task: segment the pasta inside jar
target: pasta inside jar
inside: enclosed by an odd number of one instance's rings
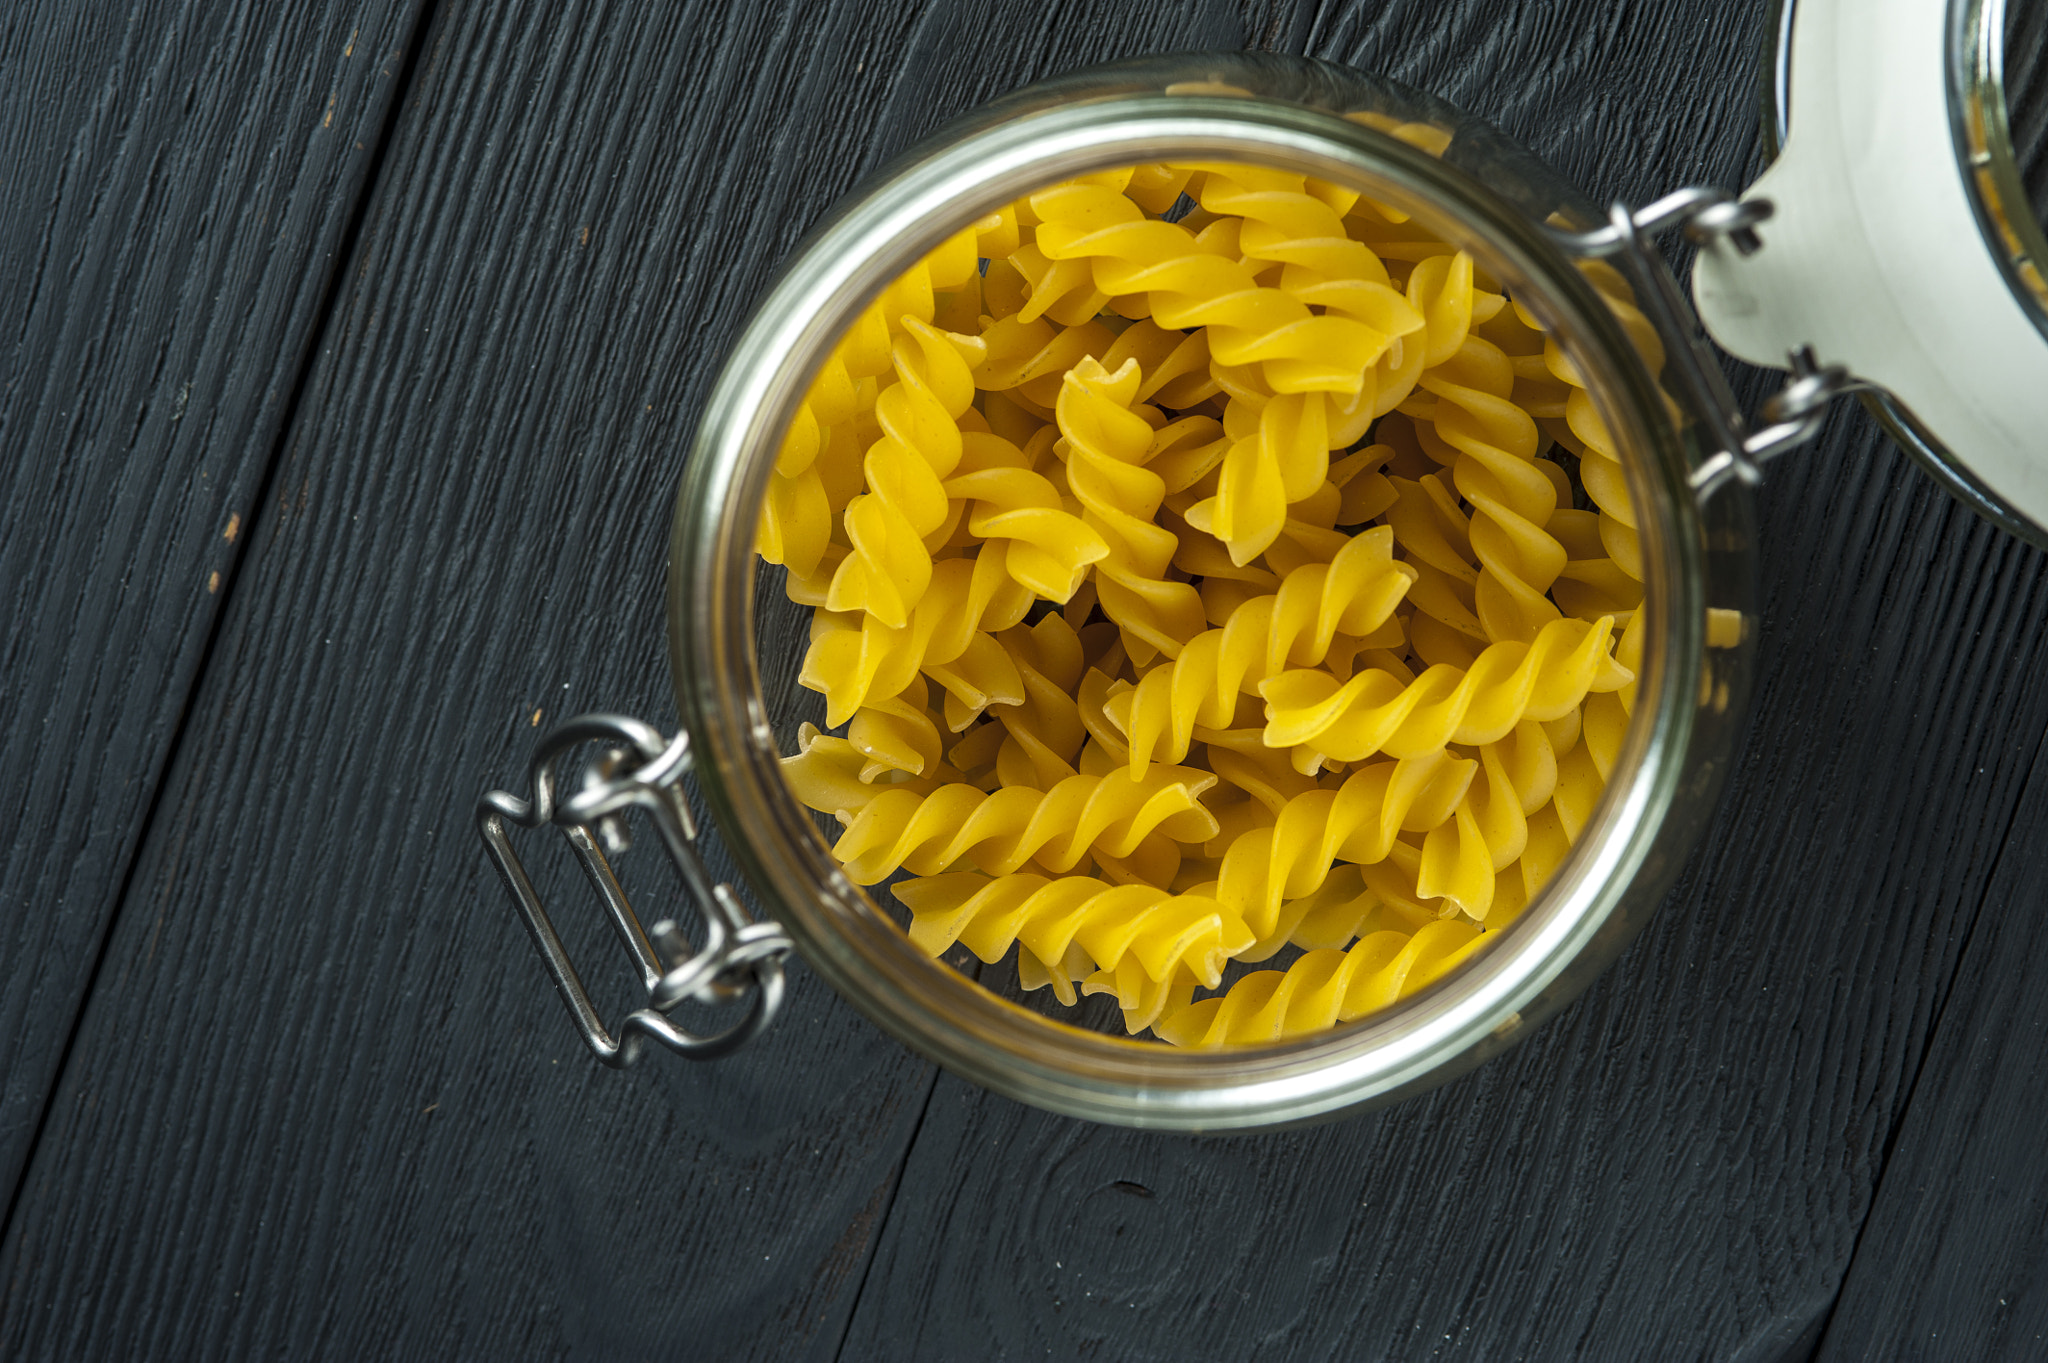
[[[1086,174],[1022,196],[940,244],[860,312],[817,373],[782,442],[757,530],[763,586],[808,611],[808,640],[763,641],[762,670],[808,693],[807,719],[785,735],[784,779],[819,821],[845,874],[890,905],[915,946],[975,970],[986,988],[1077,1024],[1204,1050],[1305,1037],[1388,1008],[1483,951],[1537,896],[1586,827],[1627,737],[1644,643],[1643,554],[1619,456],[1575,367],[1534,316],[1465,252],[1389,204],[1304,174],[1242,162],[1166,161]],[[1662,350],[1617,273],[1583,265],[1655,374]]]

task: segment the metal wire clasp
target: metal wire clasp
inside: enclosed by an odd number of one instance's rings
[[[1676,227],[1698,245],[1723,237],[1744,256],[1763,248],[1755,227],[1771,217],[1775,207],[1765,198],[1738,201],[1719,189],[1692,187],[1678,191],[1637,210],[1619,202],[1610,209],[1608,226],[1585,233],[1550,228],[1553,238],[1566,252],[1583,257],[1615,260],[1637,293],[1638,305],[1662,338],[1682,397],[1703,426],[1712,451],[1691,473],[1691,485],[1702,502],[1730,480],[1754,486],[1761,480],[1759,464],[1817,436],[1827,406],[1834,397],[1861,388],[1841,365],[1820,366],[1809,347],[1788,356],[1793,378],[1761,409],[1765,426],[1753,431],[1700,334],[1699,324],[1653,238]]]
[[[711,881],[695,848],[696,828],[679,783],[692,762],[687,731],[668,741],[654,728],[626,716],[589,713],[566,722],[543,738],[530,764],[531,802],[497,789],[481,796],[476,814],[481,837],[583,1039],[601,1062],[617,1069],[635,1064],[648,1037],[693,1060],[728,1055],[771,1023],[784,997],[783,959],[792,945],[778,923],[754,921],[728,885]],[[557,825],[604,904],[623,944],[641,971],[650,1003],[626,1017],[616,1040],[604,1027],[509,838],[507,820],[524,828]],[[623,814],[636,806],[649,814],[704,925],[704,942],[695,950],[672,918],[644,931],[598,842],[618,856],[630,845]],[[714,1005],[734,1002],[748,998],[746,1015],[724,1031],[700,1036],[679,1026],[664,1015],[687,999]],[[557,804],[557,765],[571,749],[589,742],[609,745],[575,795]]]

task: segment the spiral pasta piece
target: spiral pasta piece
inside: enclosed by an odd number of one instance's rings
[[[1215,367],[1231,397],[1225,424],[1234,441],[1225,460],[1216,495],[1189,507],[1188,520],[1226,542],[1232,560],[1240,565],[1273,547],[1283,529],[1294,530],[1290,505],[1310,497],[1331,468],[1329,452],[1356,443],[1374,419],[1392,410],[1412,393],[1428,360],[1442,349],[1446,337],[1453,351],[1463,340],[1472,316],[1471,262],[1463,254],[1417,265],[1408,284],[1408,319],[1394,324],[1415,329],[1395,336],[1357,394],[1345,398],[1317,393],[1273,396],[1246,370]]]
[[[992,711],[1006,734],[996,761],[1002,784],[1044,790],[1077,773],[1074,763],[1088,734],[1078,704],[1078,689],[1085,672],[1085,657],[1076,631],[1060,615],[1048,615],[1032,626],[1017,626],[998,637],[1017,668],[1025,695],[1024,702]]]
[[[1468,336],[1453,359],[1421,376],[1420,387],[1435,398],[1432,433],[1457,453],[1452,475],[1459,494],[1474,508],[1469,530],[1471,550],[1481,566],[1474,584],[1475,614],[1489,641],[1532,641],[1540,629],[1562,615],[1546,595],[1568,562],[1564,546],[1546,529],[1559,504],[1558,486],[1535,463],[1540,436],[1534,419],[1510,400],[1516,375],[1506,354],[1483,338]]]
[[[832,496],[832,483],[849,484],[853,469],[832,470],[837,476],[829,481],[820,462],[858,461],[858,453],[840,450],[833,434],[860,411],[861,380],[885,373],[891,365],[892,337],[910,320],[932,323],[940,294],[957,291],[978,280],[978,260],[985,243],[1003,241],[1001,213],[955,234],[891,283],[874,303],[862,311],[819,369],[785,437],[766,493],[756,547],[766,561],[785,564],[794,579],[808,579],[817,573],[832,537],[832,524],[845,502]]]
[[[1450,818],[1427,833],[1417,871],[1417,895],[1439,899],[1474,920],[1485,923],[1491,911],[1498,887],[1496,859],[1492,845],[1471,804],[1461,803]],[[1517,810],[1514,823],[1518,832],[1525,827]]]
[[[939,296],[962,288],[977,280],[984,237],[1000,241],[1005,233],[1000,212],[960,230],[889,283],[868,311],[878,314],[892,332],[903,329],[910,320],[930,324],[936,312]]]
[[[1415,578],[1415,570],[1392,559],[1393,531],[1381,526],[1351,538],[1330,564],[1305,564],[1283,579],[1277,592],[1237,604],[1224,627],[1204,632],[1187,645],[1171,665],[1152,669],[1132,688],[1108,700],[1107,711],[1126,737],[1134,776],[1155,760],[1177,763],[1184,758],[1198,726],[1214,729],[1230,726],[1242,695],[1256,694],[1265,681],[1288,668],[1322,663],[1342,635],[1369,641],[1385,626]]]
[[[1186,968],[1176,970],[1164,979],[1153,979],[1138,961],[1128,955],[1114,967],[1076,975],[1081,984],[1081,993],[1089,995],[1109,995],[1117,997],[1127,1032],[1135,1036],[1153,1026],[1161,1017],[1185,1007],[1192,999],[1199,982],[1194,973]]]
[[[822,733],[815,725],[804,723],[798,730],[798,752],[780,759],[780,772],[790,792],[806,807],[848,822],[866,804],[889,787],[877,786],[860,778],[869,759],[847,739]]]
[[[1019,624],[1030,604],[1030,593],[1015,583],[1008,568],[1008,542],[999,540],[984,547],[975,559],[949,559],[935,565],[932,581],[903,629],[892,629],[871,615],[820,611],[813,619],[811,640],[799,677],[800,684],[827,696],[827,725],[843,725],[872,695],[885,697],[903,693],[921,669],[944,688],[961,712],[955,731],[991,704],[1021,704],[1025,696],[1014,664],[992,635]]]
[[[1367,400],[1356,414],[1365,422],[1392,409],[1406,390],[1387,391],[1383,381],[1397,373],[1405,337],[1423,345],[1423,365],[1440,363],[1441,338],[1431,343],[1428,318],[1415,301],[1394,288],[1386,267],[1368,245],[1348,235],[1341,213],[1359,198],[1358,194],[1274,168],[1231,163],[1202,166],[1200,201],[1205,209],[1243,219],[1238,242],[1245,259],[1283,265],[1278,287],[1326,313],[1350,317],[1390,338],[1389,348],[1367,374]],[[1362,425],[1331,448],[1345,448],[1363,434]],[[1469,294],[1469,257],[1465,277]]]
[[[1392,559],[1392,530],[1377,526],[1349,538],[1327,564],[1307,563],[1287,574],[1270,598],[1253,598],[1238,609],[1247,615],[1247,629],[1255,635],[1263,625],[1265,636],[1264,672],[1269,675],[1287,667],[1309,666],[1325,661],[1341,636],[1358,639],[1370,647],[1382,647],[1394,641],[1385,628],[1417,578],[1413,568]]]
[[[1057,405],[1058,424],[1065,441],[1069,485],[1085,510],[1086,525],[1107,544],[1094,574],[1099,601],[1107,617],[1152,650],[1176,655],[1187,640],[1207,628],[1201,598],[1192,585],[1165,577],[1179,542],[1173,533],[1154,521],[1166,491],[1162,477],[1144,467],[1153,445],[1153,427],[1132,411],[1143,375],[1135,359],[1125,361],[1113,374],[1091,356],[1068,371]]]
[[[1565,430],[1553,433],[1569,437],[1581,460],[1580,475],[1588,495],[1600,510],[1600,537],[1617,569],[1640,582],[1643,572],[1638,523],[1618,450],[1586,387],[1584,379],[1553,338],[1546,337],[1544,359],[1553,375],[1570,386],[1565,413]],[[1634,302],[1633,293],[1618,273],[1602,262],[1584,262],[1580,268],[1607,303],[1651,373],[1661,372],[1664,359],[1662,339]],[[1535,319],[1524,314],[1523,320],[1534,327]]]
[[[1540,882],[1532,890],[1520,869],[1532,836],[1530,819],[1555,795],[1559,768],[1541,723],[1524,719],[1506,739],[1480,747],[1481,777],[1474,780],[1453,819],[1429,831],[1417,869],[1417,896],[1444,900],[1468,917],[1491,928],[1509,920],[1524,907]],[[1590,697],[1588,703],[1616,703],[1612,692]]]
[[[1044,791],[1010,786],[988,793],[967,785],[947,785],[927,794],[887,789],[865,804],[832,850],[856,884],[875,884],[904,867],[921,876],[937,875],[964,863],[994,875],[1007,875],[1034,861],[1047,872],[1070,872],[1097,849],[1113,857],[1127,857],[1154,832],[1181,841],[1201,842],[1214,835],[1218,825],[1197,798],[1217,780],[1213,774],[1185,768],[1156,767],[1140,780],[1119,771],[1104,776],[1074,775]]]
[[[1641,581],[1643,569],[1638,523],[1615,444],[1589,394],[1581,387],[1574,387],[1566,402],[1566,422],[1570,434],[1576,438],[1581,457],[1580,473],[1589,495],[1600,509],[1600,537],[1615,565],[1630,577]]]
[[[1458,354],[1482,308],[1471,257],[1462,251],[1428,255],[1416,263],[1409,276],[1409,298],[1425,318],[1421,362],[1422,370],[1447,363]],[[1487,310],[1497,310],[1505,304],[1499,295],[1488,295]]]
[[[1056,399],[1066,373],[1084,358],[1106,356],[1119,339],[1106,325],[1094,320],[1063,328],[1043,318],[1024,323],[1014,315],[996,320],[980,334],[987,352],[973,372],[976,384],[982,391],[1007,393],[1039,410],[1049,407]]]
[[[1149,218],[1126,196],[1099,184],[1073,182],[1034,194],[1030,203],[1041,219],[1037,245],[1050,260],[1091,265],[1094,284],[1104,295],[1124,301],[1167,328],[1207,327],[1211,356],[1225,365],[1259,364],[1273,392],[1358,392],[1364,371],[1382,355],[1390,338],[1352,318],[1311,313],[1308,305],[1281,290],[1261,286],[1234,254],[1210,249],[1182,225]]]
[[[1387,270],[1370,248],[1348,235],[1338,209],[1328,198],[1334,187],[1319,184],[1320,193],[1312,194],[1305,176],[1273,168],[1237,163],[1202,164],[1201,205],[1212,212],[1244,219],[1239,243],[1246,258],[1283,264],[1280,286],[1308,303],[1352,315],[1389,335],[1404,335],[1421,328],[1423,321],[1391,285]]]
[[[1260,944],[1240,956],[1247,960],[1264,960],[1284,945],[1294,924],[1282,919],[1282,903],[1315,894],[1338,861],[1365,864],[1386,860],[1400,832],[1426,832],[1444,823],[1461,804],[1479,764],[1451,757],[1442,751],[1374,765],[1353,773],[1338,789],[1313,789],[1288,800],[1271,826],[1245,831],[1224,852],[1216,898],[1250,926]]]
[[[1426,665],[1445,663],[1467,667],[1491,641],[1477,616],[1475,594],[1480,571],[1471,554],[1470,521],[1440,474],[1427,474],[1419,479],[1389,478],[1396,497],[1385,517],[1418,577],[1407,598],[1416,610],[1406,626],[1416,657]]]
[[[833,611],[866,610],[892,629],[906,626],[911,608],[930,583],[933,562],[928,538],[945,528],[953,508],[942,482],[960,461],[963,447],[959,419],[974,398],[970,365],[983,354],[980,339],[953,335],[909,317],[892,353],[897,381],[877,397],[875,413],[884,435],[867,452],[864,465],[869,491],[853,499],[844,513],[844,526],[852,551],[835,571],[826,605]]]
[[[1172,1044],[1200,1050],[1282,1041],[1318,1032],[1378,1010],[1426,986],[1469,958],[1484,941],[1479,929],[1455,920],[1428,924],[1411,934],[1393,931],[1373,933],[1346,951],[1322,950],[1308,952],[1285,971],[1260,971],[1243,977],[1222,997],[1196,1001],[1166,1013],[1154,1025],[1155,1033]]]
[[[870,783],[894,771],[918,777],[935,772],[941,759],[943,742],[939,724],[929,710],[929,688],[920,676],[899,695],[872,699],[855,712],[848,726],[847,738],[867,759],[859,778]]]
[[[993,878],[968,872],[902,882],[894,890],[913,915],[908,934],[917,946],[936,957],[958,942],[989,964],[1001,960],[1013,944],[1022,944],[1041,964],[1065,962],[1071,948],[1079,946],[1098,969],[1112,969],[1129,957],[1154,981],[1168,980],[1181,968],[1213,988],[1230,956],[1249,941],[1248,931],[1210,897],[1174,894],[1146,885],[1110,885],[1085,877],[1050,878],[1027,872]]]
[[[1186,514],[1190,524],[1215,536],[1226,548],[1232,562],[1241,567],[1268,550],[1287,529],[1290,506],[1311,496],[1327,483],[1330,451],[1344,440],[1330,429],[1331,407],[1322,393],[1272,395],[1248,394],[1234,396],[1226,413],[1226,432],[1236,435],[1222,461],[1215,495],[1192,504]]]
[[[1089,566],[1107,557],[1112,550],[1098,530],[1067,511],[1059,487],[1031,469],[1012,465],[983,468],[948,479],[942,486],[944,494],[971,505],[968,521],[969,532],[986,540],[1010,542],[1005,564],[1011,577],[1038,597],[1064,604],[1079,588]]]
[[[1103,369],[1114,373],[1128,360],[1136,360],[1142,372],[1136,401],[1178,410],[1189,408],[1217,395],[1221,390],[1212,374],[1207,334],[1203,331],[1185,332],[1163,328],[1147,317],[1126,326],[1099,358]]]
[[[785,435],[765,498],[756,549],[766,561],[787,565],[792,577],[803,580],[816,574],[831,539],[835,514],[820,461],[835,458],[832,449],[860,408],[861,380],[887,371],[891,361],[890,329],[878,305],[863,311],[826,359]]]
[[[1506,641],[1490,646],[1468,670],[1437,665],[1409,684],[1375,668],[1341,684],[1326,673],[1304,670],[1282,673],[1263,684],[1267,712],[1266,741],[1270,746],[1304,749],[1337,761],[1358,761],[1379,751],[1398,758],[1430,751],[1451,742],[1474,744],[1498,742],[1524,718],[1551,719],[1574,711],[1590,691],[1616,691],[1634,677],[1610,655],[1613,619],[1606,617],[1595,623],[1561,619],[1543,627],[1532,644]]]
[[[1098,315],[1109,301],[1109,296],[1096,285],[1087,261],[1047,252],[1042,232],[1034,232],[1032,240],[1023,244],[1009,259],[1030,284],[1029,294],[1016,314],[1025,323],[1044,317],[1073,326]],[[1063,190],[1094,191],[1143,213],[1122,193],[1132,178],[1126,169],[1094,172],[1034,195],[1028,200],[1030,212],[1042,229],[1045,210],[1039,199]]]
[[[1364,865],[1341,864],[1333,868],[1319,891],[1287,906],[1287,917],[1295,920],[1287,936],[1291,944],[1308,950],[1344,948],[1357,939],[1377,931],[1397,931],[1407,934],[1442,917],[1439,904],[1422,901],[1415,891],[1413,870],[1405,865],[1406,854],[1402,858]]]

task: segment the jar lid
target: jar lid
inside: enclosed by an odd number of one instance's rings
[[[1798,354],[1843,367],[1873,389],[1898,434],[1960,495],[1988,517],[2038,543],[2048,539],[2048,287],[2043,277],[2042,209],[2015,148],[2005,57],[2009,29],[2003,0],[1785,0],[1776,87],[1785,136],[1777,159],[1744,196],[1772,201],[1776,213],[1756,233],[1763,246],[1747,256],[1719,242],[1703,247],[1694,278],[1695,301],[1707,330],[1724,349],[1749,362],[1783,368]],[[2038,47],[2041,13],[2013,16]]]

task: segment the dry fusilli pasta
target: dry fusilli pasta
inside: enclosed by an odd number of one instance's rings
[[[783,771],[794,796],[843,825],[832,852],[857,884],[893,883],[914,943],[935,956],[958,943],[1071,1005],[1087,994],[1114,997],[1129,1029],[1197,1049],[1285,1040],[1369,1015],[1457,967],[1537,896],[1583,832],[1625,748],[1643,644],[1640,543],[1618,453],[1564,351],[1462,251],[1359,192],[1282,170],[1242,164],[1153,164],[1091,174],[1034,192],[954,236],[864,310],[819,371],[783,442],[760,521],[760,554],[786,567],[790,598],[817,608],[799,680],[825,698],[826,731],[806,724]],[[1596,264],[1587,273],[1656,367],[1656,344],[1618,275]],[[1441,153],[1431,129],[1382,129]]]

